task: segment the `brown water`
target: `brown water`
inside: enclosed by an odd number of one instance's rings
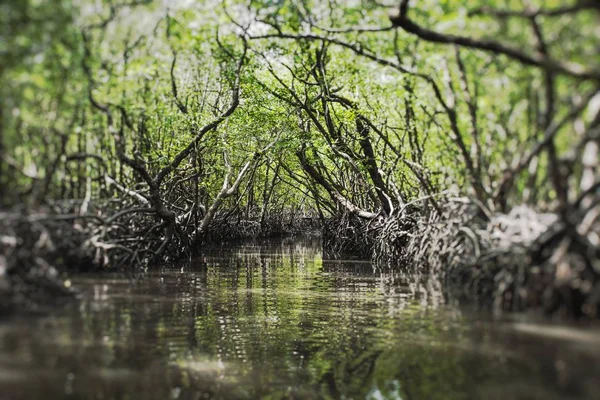
[[[496,321],[443,305],[435,282],[419,282],[406,278],[406,285],[390,286],[390,278],[373,273],[369,263],[322,261],[320,247],[309,243],[278,242],[263,246],[246,245],[220,249],[187,265],[156,270],[135,281],[125,275],[79,275],[72,280],[83,291],[81,300],[42,317],[23,317],[0,321],[0,399],[255,399],[302,399],[325,398],[365,399],[600,399],[600,333],[596,330],[537,324],[525,321]]]

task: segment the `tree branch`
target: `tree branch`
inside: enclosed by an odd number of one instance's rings
[[[547,70],[585,80],[589,80],[600,81],[600,71],[596,70],[587,70],[582,66],[574,63],[562,62],[552,59],[545,55],[540,53],[528,54],[518,49],[493,40],[483,39],[477,39],[469,37],[457,35],[440,33],[423,27],[411,20],[407,15],[408,1],[403,0],[399,15],[390,17],[394,26],[401,28],[407,32],[411,33],[428,42],[444,44],[452,44],[485,51],[500,55],[504,55],[527,65],[538,67]]]

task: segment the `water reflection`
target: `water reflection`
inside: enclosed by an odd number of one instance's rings
[[[234,399],[264,398],[429,399],[536,399],[593,398],[600,390],[599,343],[595,332],[583,332],[585,341],[567,329],[554,334],[540,334],[553,331],[528,324],[480,322],[442,304],[438,282],[430,278],[403,279],[403,284],[390,286],[391,277],[374,274],[369,263],[322,260],[317,243],[285,242],[274,244],[258,243],[206,251],[206,256],[186,265],[156,270],[138,281],[119,275],[96,277],[82,274],[73,281],[85,290],[81,301],[42,319],[23,318],[0,323],[0,399],[72,398],[77,399],[189,399],[213,398]]]

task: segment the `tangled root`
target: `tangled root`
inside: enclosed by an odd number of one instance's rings
[[[413,208],[404,208],[397,214],[393,215],[379,223],[376,230],[376,239],[372,251],[371,259],[378,268],[382,269],[406,271],[409,267],[410,263],[409,256],[409,245],[414,239],[418,215]]]
[[[343,213],[326,221],[323,227],[323,242],[324,256],[327,258],[338,258],[348,256],[363,259],[369,259],[373,253],[373,249],[377,241],[377,233],[382,219],[372,220],[366,220],[349,213]]]
[[[445,283],[447,295],[451,298],[490,306],[499,311],[519,311],[529,309],[541,309],[548,313],[560,313],[575,317],[587,316],[595,319],[600,313],[600,247],[593,241],[599,226],[587,230],[588,235],[581,234],[580,223],[569,223],[555,214],[539,213],[525,206],[518,206],[508,213],[491,213],[466,198],[453,198],[446,201],[442,212],[423,217],[411,219],[405,216],[383,222],[379,230],[379,240],[374,249],[374,259],[379,269],[392,269],[413,274],[431,274],[440,276]]]
[[[59,301],[74,294],[69,285],[65,285],[64,277],[61,273],[71,265],[85,263],[83,254],[76,250],[86,241],[86,236],[70,224],[63,221],[40,221],[20,215],[10,215],[5,213],[0,216],[0,291],[0,311],[9,311],[14,308],[22,308],[32,310],[38,309],[42,305]]]

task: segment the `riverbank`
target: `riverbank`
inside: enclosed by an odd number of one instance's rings
[[[165,238],[146,236],[146,243],[135,237],[133,248],[128,246],[127,236],[119,237],[110,229],[121,229],[124,223],[111,216],[80,215],[76,213],[45,209],[37,212],[15,212],[2,214],[2,230],[0,258],[0,308],[5,311],[16,308],[36,309],[75,295],[68,274],[79,271],[138,270],[149,266],[188,259],[208,245],[222,244],[243,239],[305,235],[309,232],[316,234],[322,229],[323,253],[326,258],[355,258],[372,260],[374,268],[384,273],[438,276],[447,299],[490,309],[497,313],[529,310],[569,318],[597,319],[600,309],[599,248],[593,245],[594,235],[598,234],[596,227],[589,229],[587,236],[579,234],[579,225],[567,226],[557,214],[538,213],[527,207],[517,207],[507,214],[493,213],[468,199],[455,197],[444,202],[444,211],[426,214],[415,205],[403,209],[391,217],[367,220],[346,213],[327,220],[321,228],[316,218],[280,219],[261,223],[235,218],[215,217],[215,224],[200,246],[179,249],[180,258],[174,258],[178,249],[172,249],[162,258],[145,258],[135,253],[144,247],[151,248],[152,243],[160,243]],[[125,223],[130,226],[141,225],[143,221],[129,219]]]
[[[331,254],[350,249],[356,255],[371,259],[379,271],[415,274],[436,274],[443,283],[447,298],[492,309],[495,312],[511,312],[527,310],[570,318],[598,318],[600,311],[600,249],[598,242],[600,225],[587,222],[585,216],[591,214],[592,209],[580,213],[572,212],[569,220],[558,214],[537,212],[526,206],[517,206],[507,213],[493,212],[468,198],[454,197],[441,201],[442,212],[419,210],[415,207],[402,209],[395,215],[377,220],[365,220],[349,215],[330,221],[331,225],[325,228],[324,243],[334,250]]]
[[[92,272],[104,273],[118,271],[136,272],[159,265],[188,260],[205,248],[242,240],[293,237],[300,235],[319,236],[318,220],[307,217],[295,219],[287,215],[277,219],[267,219],[261,222],[231,217],[231,212],[215,217],[214,225],[220,228],[208,231],[200,243],[170,249],[160,257],[153,257],[156,244],[166,239],[153,235],[143,227],[149,222],[137,218],[119,219],[126,214],[118,211],[109,212],[94,206],[94,213],[80,214],[76,206],[65,207],[66,202],[59,202],[60,206],[28,210],[20,209],[0,213],[0,295],[0,313],[8,313],[15,310],[32,311],[48,310],[54,305],[63,303],[77,294],[77,288],[71,285],[70,274],[81,272]],[[137,228],[147,232],[143,238],[132,232]]]

